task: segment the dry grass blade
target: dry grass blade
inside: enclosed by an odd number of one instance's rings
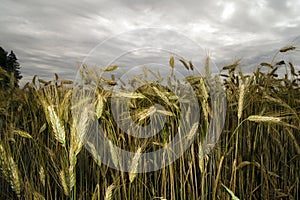
[[[236,169],[236,170],[240,170],[239,169],[249,165],[253,163],[250,162],[248,161],[244,161],[240,163],[239,164]]]
[[[92,200],[100,200],[100,187],[98,183],[95,188],[94,192],[92,196]]]
[[[299,116],[299,115],[296,110],[291,107],[291,106],[281,99],[279,98],[275,98],[265,94],[264,97],[266,99],[272,102],[276,103],[280,106],[282,106],[288,109],[294,114],[296,118],[300,119]]]
[[[289,135],[294,143],[295,148],[298,155],[300,155],[300,147],[298,143],[299,142],[294,135],[292,131],[288,128],[286,129]]]
[[[223,184],[222,185],[230,195],[232,200],[238,200],[240,199],[236,196],[235,195],[232,191]]]
[[[219,162],[219,166],[217,172],[217,173],[214,184],[213,188],[212,197],[214,200],[216,199],[216,194],[218,186],[219,180],[221,174],[222,166],[224,160],[224,156],[222,156]]]

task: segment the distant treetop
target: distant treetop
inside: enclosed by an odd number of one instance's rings
[[[19,81],[22,77],[21,73],[20,72],[20,65],[16,56],[12,50],[9,55],[6,54],[8,54],[1,46],[0,48],[0,89],[6,89],[10,87],[19,87]]]

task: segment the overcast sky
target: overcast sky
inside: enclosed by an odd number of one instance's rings
[[[19,59],[25,81],[31,80],[32,76],[36,74],[43,78],[48,77],[52,79],[55,72],[64,78],[73,79],[77,71],[78,63],[82,62],[92,49],[105,40],[117,34],[139,28],[163,28],[177,32],[186,36],[198,44],[215,59],[217,65],[220,69],[223,64],[229,64],[235,59],[241,58],[246,70],[258,63],[264,61],[270,61],[276,50],[286,45],[300,46],[299,38],[300,34],[300,0],[244,0],[234,1],[212,0],[208,1],[196,0],[109,0],[105,1],[99,0],[86,0],[78,1],[70,0],[62,1],[54,0],[50,1],[32,0],[1,0],[0,25],[0,45],[7,51],[13,50]],[[107,43],[106,54],[114,54],[119,45],[113,44],[111,48]],[[293,61],[299,61],[299,50],[291,54]],[[167,37],[158,39],[165,41],[169,41]],[[130,45],[128,41],[121,46]]]

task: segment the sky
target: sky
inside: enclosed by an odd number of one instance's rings
[[[94,52],[102,50],[102,56],[107,55],[106,60],[110,56],[152,41],[156,39],[161,48],[165,48],[164,44],[168,45],[172,42],[178,50],[180,46],[182,52],[189,48],[184,41],[193,41],[204,50],[199,52],[199,58],[209,54],[213,59],[219,69],[226,64],[230,64],[236,59],[241,59],[241,66],[244,71],[249,72],[261,62],[271,62],[273,55],[282,47],[288,45],[300,46],[300,0],[242,0],[236,1],[212,0],[208,1],[200,0],[106,0],[84,0],[80,1],[68,0],[62,1],[54,0],[50,1],[32,0],[1,0],[0,25],[0,46],[9,52],[13,50],[18,57],[23,77],[22,82],[30,81],[34,75],[47,79],[54,79],[54,73],[58,73],[63,79],[74,79],[78,69],[79,64],[86,60]],[[144,30],[148,28],[162,29],[162,32],[156,35],[143,38],[143,34],[138,34],[135,39],[132,33],[136,34],[139,29]],[[300,53],[296,51],[288,54],[288,59],[292,59],[299,67]],[[176,36],[174,41],[167,33],[172,33]],[[124,36],[127,32],[131,33],[129,38]],[[143,53],[143,58],[147,59],[148,54]],[[118,37],[125,39],[116,42]]]

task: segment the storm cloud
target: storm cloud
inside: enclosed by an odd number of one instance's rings
[[[36,74],[44,78],[52,78],[54,73],[58,73],[62,77],[68,79],[74,79],[79,64],[88,56],[90,51],[102,42],[120,33],[141,28],[161,28],[174,31],[184,35],[199,44],[205,51],[198,53],[209,52],[219,68],[224,64],[229,64],[235,59],[242,59],[243,70],[248,71],[258,63],[262,61],[270,61],[277,50],[286,45],[299,45],[300,21],[300,2],[296,0],[282,1],[278,0],[230,1],[217,0],[207,1],[185,0],[146,1],[124,0],[106,1],[100,0],[70,1],[60,1],[56,0],[50,1],[29,0],[25,1],[13,0],[2,0],[0,16],[0,45],[7,51],[14,50],[19,60],[24,78],[23,82],[28,81]],[[127,45],[129,41],[112,44],[105,49],[107,55],[120,51]],[[297,50],[291,57],[295,61],[300,61]],[[168,36],[158,40],[170,42]],[[181,48],[188,48],[177,41]]]

